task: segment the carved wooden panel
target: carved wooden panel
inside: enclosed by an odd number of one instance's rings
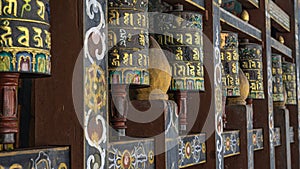
[[[70,155],[69,147],[60,147],[56,148],[35,149],[29,150],[24,150],[8,152],[1,152],[0,155],[0,168],[3,169],[14,168],[14,169],[18,168],[23,169],[56,169],[69,169],[70,167]]]
[[[240,154],[240,141],[248,141],[246,140],[240,140],[240,138],[239,131],[230,131],[226,132],[223,132],[222,137],[223,135],[224,149],[224,157],[228,157]]]
[[[108,165],[107,163],[108,168],[121,169],[129,168],[134,169],[138,169],[142,168],[153,169],[155,168],[155,153],[154,140],[150,140],[144,139],[145,140],[135,141],[129,141],[117,142],[109,144],[107,157]]]
[[[178,164],[179,162],[179,168],[183,168],[187,167],[192,166],[206,162],[206,146],[205,142],[206,138],[205,134],[197,134],[195,135],[190,135],[182,137],[180,137],[179,141],[179,145],[178,149],[179,159]]]
[[[252,144],[254,148],[254,151],[257,151],[263,149],[264,142],[263,131],[262,129],[254,129],[252,135]]]

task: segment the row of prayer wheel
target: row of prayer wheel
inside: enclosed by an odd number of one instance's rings
[[[147,1],[143,0],[134,0],[125,3],[110,1],[108,9],[108,21],[109,25],[108,30],[109,64],[110,84],[141,85],[150,85],[148,67],[149,69],[149,19],[147,13]],[[157,23],[155,27],[156,32],[152,35],[164,51],[169,53],[166,55],[172,70],[171,73],[172,78],[170,90],[175,90],[204,91],[203,46],[202,14],[197,13],[187,12],[183,12],[183,5],[177,5],[173,11],[169,13],[159,14],[155,16]]]
[[[183,5],[179,4],[175,5],[172,11],[148,16],[148,0],[135,0],[119,1],[109,0],[108,7],[108,59],[109,79],[112,97],[115,101],[111,115],[111,122],[115,128],[122,130],[126,129],[126,107],[127,103],[126,98],[127,97],[126,90],[128,86],[141,89],[156,86],[157,81],[153,80],[154,76],[149,73],[154,69],[149,58],[157,60],[163,56],[150,56],[153,44],[158,45],[167,61],[164,67],[170,67],[170,72],[171,80],[162,84],[170,90],[179,93],[205,91],[204,78],[204,62],[203,21],[201,13],[183,11]],[[254,43],[250,43],[246,40],[239,42],[238,33],[228,32],[221,32],[221,57],[223,68],[222,70],[223,74],[222,80],[224,88],[224,95],[230,97],[241,96],[239,76],[239,71],[243,71],[249,82],[250,88],[250,92],[248,98],[255,99],[264,99],[263,69],[262,56],[262,46]],[[289,103],[294,103],[295,97],[295,69],[291,63],[279,63],[279,59],[274,58],[273,61],[279,64],[273,64],[284,70],[280,75],[278,72],[273,76],[279,83],[274,82],[274,102],[283,98],[283,91],[287,92]],[[179,109],[185,106],[179,101],[184,99],[185,95],[180,95],[178,100]],[[149,23],[154,23],[149,29]],[[287,87],[284,91],[283,84]],[[157,77],[164,77],[157,74]],[[168,97],[162,97],[163,100]]]
[[[223,67],[222,72],[223,72],[222,81],[224,92],[223,96],[233,97],[240,96],[241,91],[240,90],[239,71],[242,70],[249,82],[249,86],[250,88],[248,98],[251,99],[264,99],[263,69],[262,56],[262,46],[258,44],[251,43],[246,39],[239,42],[237,33],[225,31],[221,33],[221,58]],[[278,54],[272,54],[272,65],[273,87],[273,102],[281,102],[285,101],[286,96],[286,104],[296,104],[296,83],[295,64],[289,62],[283,61],[282,56]]]
[[[162,79],[156,83],[162,83],[161,91],[165,87],[172,91],[204,91],[203,42],[202,15],[198,13],[188,12],[183,12],[183,5],[175,5],[173,12],[156,14],[153,18],[148,17],[148,0],[135,0],[119,1],[109,0],[108,5],[108,59],[109,79],[111,91],[112,105],[110,120],[111,124],[118,132],[119,136],[125,136],[127,109],[127,102],[126,97],[128,97],[126,90],[127,86],[138,88],[138,92],[145,91],[140,88],[150,88],[157,85],[153,79],[154,73],[158,77],[164,77],[158,74],[164,74],[160,71],[155,70],[157,65],[150,65],[150,59],[160,60],[161,56],[149,56],[155,52],[149,50],[155,50],[159,49],[167,61],[164,67],[169,67],[170,71],[165,73],[169,74],[171,80]],[[182,129],[185,129],[186,123],[186,111],[181,113],[181,121]],[[185,104],[181,102],[186,95],[180,95],[177,103],[182,110],[185,110]],[[149,19],[154,19],[154,32],[149,33]],[[144,101],[145,97],[141,94],[136,96]],[[154,98],[162,100],[168,99],[168,97]],[[154,46],[160,46],[156,49],[150,48]],[[150,75],[151,70],[153,74]]]

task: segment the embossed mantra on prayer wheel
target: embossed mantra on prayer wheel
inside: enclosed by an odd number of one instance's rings
[[[273,85],[273,102],[283,102],[284,100],[284,92],[283,79],[282,60],[282,56],[277,54],[272,54],[272,67]]]
[[[148,9],[148,0],[130,0],[125,3],[125,2],[109,0],[108,7],[108,30],[109,64],[110,84],[125,84],[129,85],[133,84],[138,85],[149,85],[149,74],[148,70],[149,58],[149,54],[148,19],[147,9]]]
[[[203,51],[203,30],[202,15],[198,13],[183,11],[183,5],[177,4],[172,12],[160,14],[155,17],[159,25],[156,28],[156,39],[160,45],[165,51],[165,55],[167,56],[172,72],[172,77],[170,90],[175,92],[175,100],[179,107],[180,125],[180,130],[185,132],[187,123],[186,100],[187,100],[188,92],[196,92],[205,90],[204,84]]]
[[[222,79],[223,87],[225,91],[225,95],[228,96],[240,96],[240,91],[239,70],[239,63],[238,42],[238,34],[236,33],[224,31],[222,32],[221,33],[221,58],[223,69]]]
[[[163,49],[169,53],[166,55],[168,59],[172,69],[172,75],[171,90],[176,91],[176,90],[199,91],[204,91],[204,81],[203,58],[204,57],[203,50],[203,36],[202,19],[202,15],[198,13],[190,12],[183,12],[183,5],[177,5],[174,10],[170,13],[165,13],[158,16],[161,21],[159,23],[159,28],[158,32],[162,34],[156,35],[156,39]]]
[[[148,0],[137,0],[119,1],[109,0],[108,5],[108,57],[109,81],[111,85],[111,111],[110,121],[112,125],[118,132],[121,137],[125,135],[127,111],[128,103],[128,91],[125,90],[130,86],[141,86],[145,87],[149,85],[149,73],[148,69],[149,63],[149,36],[148,29],[149,31],[148,10]]]
[[[41,77],[51,75],[51,56],[50,51],[51,47],[50,22],[50,13],[49,0],[37,0],[32,2],[24,0],[0,0],[0,90],[1,99],[0,120],[0,149],[3,150],[11,149],[15,147],[15,136],[19,131],[17,112],[18,87],[19,77]]]
[[[239,48],[239,60],[240,66],[248,80],[250,85],[250,92],[248,98],[253,99],[264,99],[264,94],[263,73],[262,52],[262,46],[254,43],[248,43],[250,42],[246,39],[245,39],[240,43]]]
[[[296,75],[295,68],[296,68],[295,64],[290,62],[285,62],[285,60],[282,64],[283,72],[283,80],[284,86],[286,90],[287,96],[287,100],[286,104],[295,105],[297,104],[297,97],[296,90],[297,92],[296,79]]]

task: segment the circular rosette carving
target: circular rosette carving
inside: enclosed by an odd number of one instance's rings
[[[86,72],[85,87],[86,85],[85,92],[85,104],[87,107],[87,108],[92,110],[95,112],[97,112],[103,108],[106,104],[107,97],[106,90],[106,86],[105,73],[102,69],[102,68],[94,64],[89,68],[87,68]]]

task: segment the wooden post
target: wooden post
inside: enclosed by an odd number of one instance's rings
[[[274,123],[275,127],[279,127],[281,132],[281,146],[275,148],[276,156],[276,158],[279,160],[276,160],[276,168],[283,168],[290,169],[291,167],[291,163],[290,144],[290,135],[289,130],[290,126],[289,117],[289,110],[284,107],[274,107]]]
[[[187,91],[178,91],[176,92],[175,93],[175,100],[178,106],[179,119],[180,131],[180,132],[184,133],[187,129],[187,123],[188,125],[187,118],[187,99],[188,95]]]
[[[125,129],[127,128],[126,124],[127,118],[126,120],[127,115],[128,103],[127,98],[127,94],[126,89],[127,85],[112,85],[111,94],[111,115],[110,123],[111,122],[113,128],[117,130],[118,134],[118,136],[125,136]]]
[[[19,131],[18,123],[19,125],[17,114],[18,99],[17,96],[18,87],[19,75],[18,73],[0,73],[0,144],[2,144],[2,150],[7,150],[14,149],[16,141],[15,140],[15,136]]]

